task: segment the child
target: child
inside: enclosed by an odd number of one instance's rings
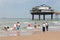
[[[37,27],[38,33],[40,30],[40,25],[38,25]]]

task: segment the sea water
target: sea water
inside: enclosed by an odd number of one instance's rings
[[[23,33],[28,34],[31,32],[26,33],[28,32],[23,28],[29,27],[27,25],[29,21],[31,23],[31,27],[33,27],[35,22],[38,23],[36,24],[41,26],[41,29],[40,29],[42,32],[42,23],[47,21],[49,24],[49,31],[60,31],[60,20],[39,20],[37,19],[33,20],[29,18],[0,18],[0,32],[4,32],[3,28],[6,26],[10,26],[8,27],[13,28],[13,26],[16,22],[20,22],[20,27],[23,32],[20,34],[25,34]],[[5,36],[7,34],[6,32]],[[10,32],[11,32],[11,31],[10,30]],[[3,36],[4,36],[4,35],[3,34]]]
[[[36,20],[38,19],[33,20],[29,18],[0,18],[0,31],[1,29],[2,28],[6,26],[10,26],[8,27],[13,28],[13,26],[16,22],[20,22],[20,24],[21,28],[26,27],[27,27],[28,22],[30,22],[32,27],[33,25],[34,27],[34,22],[38,23],[36,24],[42,26],[42,22],[43,24],[44,20]],[[50,24],[48,25],[53,28],[54,27],[58,26],[59,28],[60,24],[60,21],[58,19],[57,21],[55,20],[45,20],[46,23],[46,21]]]

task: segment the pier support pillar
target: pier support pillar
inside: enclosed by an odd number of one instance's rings
[[[58,14],[55,14],[55,20],[58,20]]]
[[[34,20],[34,14],[32,14],[32,20]]]
[[[53,18],[53,14],[51,14],[51,21]]]
[[[45,20],[45,13],[43,16],[43,20]]]
[[[39,21],[40,19],[40,14],[39,16]]]

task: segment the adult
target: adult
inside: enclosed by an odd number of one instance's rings
[[[46,28],[45,22],[43,22],[42,27],[42,31],[45,32],[45,26]]]
[[[16,30],[16,25],[15,23],[13,29]]]
[[[7,26],[3,28],[5,29],[3,30],[8,31],[9,30],[9,26]]]
[[[14,30],[18,31],[17,32],[17,35],[19,35],[20,31],[19,32],[20,28],[20,23],[18,21],[15,25],[14,23]]]
[[[18,21],[16,24],[16,30],[19,30],[20,28],[20,23]]]
[[[31,25],[30,21],[29,23],[28,21],[28,27],[32,26]]]
[[[19,32],[20,28],[20,23],[18,21],[16,24],[17,35],[19,36],[20,30]]]
[[[48,31],[48,22],[45,23],[46,27],[46,31]]]
[[[37,24],[35,21],[34,26],[35,29],[37,25]]]

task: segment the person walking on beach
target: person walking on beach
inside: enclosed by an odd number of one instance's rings
[[[45,23],[46,27],[46,31],[48,31],[48,22]]]
[[[43,22],[42,27],[42,31],[45,32],[45,26],[46,28],[45,22]]]

